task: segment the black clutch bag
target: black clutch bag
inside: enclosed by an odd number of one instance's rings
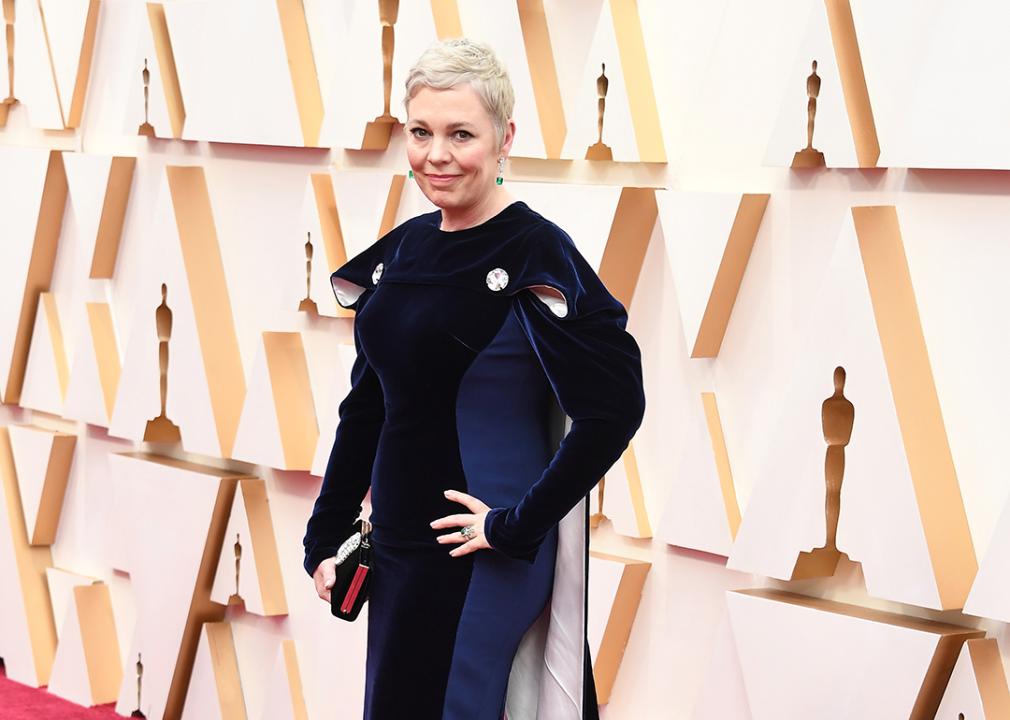
[[[331,612],[335,617],[348,621],[355,620],[368,597],[368,592],[372,569],[371,525],[367,520],[359,519],[354,525],[351,533],[340,547],[336,555],[336,580],[331,589]]]

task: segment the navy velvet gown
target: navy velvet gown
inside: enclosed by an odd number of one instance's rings
[[[398,226],[334,272],[331,279],[339,304],[355,309],[354,336],[358,354],[351,372],[351,390],[339,406],[339,423],[323,483],[305,534],[305,570],[311,575],[321,560],[333,555],[359,513],[370,486],[375,563],[369,601],[364,717],[368,720],[500,720],[508,702],[510,720],[595,718],[597,709],[585,633],[586,578],[588,563],[588,493],[620,456],[641,423],[644,407],[639,346],[625,330],[627,315],[563,231],[520,201],[482,224],[452,233],[440,230],[440,211],[418,216]],[[493,548],[455,558],[434,538],[454,529],[431,529],[431,520],[468,509],[442,496],[448,487],[467,492],[491,506],[483,529]]]

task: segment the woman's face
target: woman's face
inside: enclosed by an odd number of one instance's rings
[[[450,89],[440,90],[424,87],[420,88],[409,102],[406,127],[408,160],[417,182],[425,196],[440,209],[465,210],[477,207],[489,199],[498,173],[498,158],[507,156],[514,132],[514,123],[510,120],[506,130],[503,145],[499,147],[494,126],[477,93],[469,84],[464,83]]]

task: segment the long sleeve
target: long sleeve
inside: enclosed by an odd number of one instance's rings
[[[334,555],[361,512],[363,500],[369,488],[376,450],[385,415],[383,394],[378,378],[361,349],[357,328],[355,324],[354,337],[357,354],[351,370],[351,389],[339,405],[338,412],[339,418],[334,441],[318,496],[303,539],[305,551],[304,569],[312,576],[321,560]]]
[[[560,303],[534,291],[516,292],[513,306],[534,349],[563,411],[573,423],[542,475],[515,506],[492,508],[485,518],[485,534],[493,548],[507,555],[532,562],[545,535],[589,492],[620,457],[641,424],[645,408],[640,349],[633,336],[626,331],[627,315],[625,308],[607,290],[567,236],[547,239],[539,256],[530,262],[543,264],[523,274],[521,289],[548,287],[565,297]]]

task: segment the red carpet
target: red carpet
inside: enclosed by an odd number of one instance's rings
[[[50,694],[44,689],[36,689],[8,679],[3,666],[0,662],[0,720],[109,720],[122,717],[114,712],[114,703],[87,708],[72,703]]]

